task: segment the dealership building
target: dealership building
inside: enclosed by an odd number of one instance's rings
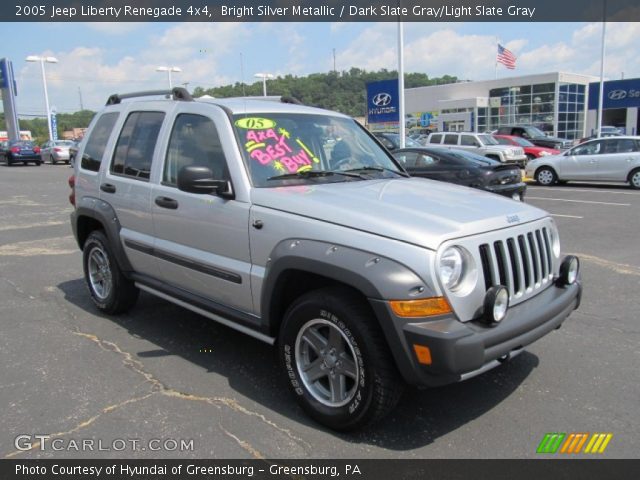
[[[481,132],[494,130],[503,125],[521,124],[534,125],[551,135],[571,139],[580,138],[591,134],[596,130],[599,86],[599,77],[560,72],[494,79],[486,81],[473,81],[424,87],[405,89],[405,110],[407,114],[405,121],[408,127],[428,127],[442,131],[474,131]],[[603,125],[612,125],[620,128],[627,134],[636,135],[638,126],[638,109],[640,105],[640,79],[605,81],[604,88]],[[372,99],[376,92],[370,92],[368,96]]]

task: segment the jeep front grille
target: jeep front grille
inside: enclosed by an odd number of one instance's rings
[[[518,298],[527,293],[531,293],[547,285],[553,279],[553,269],[550,234],[548,227],[544,226],[540,228],[505,238],[496,240],[491,243],[484,243],[479,246],[482,273],[487,291],[491,286],[501,285],[507,287],[511,299]]]

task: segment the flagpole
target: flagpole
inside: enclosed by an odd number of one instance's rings
[[[603,105],[604,83],[605,57],[605,46],[606,24],[606,0],[603,0],[603,16],[602,29],[601,52],[600,84],[599,85],[598,113],[597,120],[597,138],[601,137],[602,122],[603,114]]]
[[[498,66],[497,53],[498,49],[499,41],[497,37],[495,37],[496,45],[496,47],[494,51],[496,55],[495,64],[495,79],[499,78],[498,77]]]
[[[400,148],[405,148],[405,109],[404,86],[404,69],[403,22],[399,20],[397,29],[398,39],[398,82],[399,104],[399,140]]]

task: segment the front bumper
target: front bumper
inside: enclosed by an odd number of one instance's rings
[[[461,322],[451,315],[438,317],[430,320],[400,318],[394,315],[386,301],[370,300],[372,306],[379,319],[400,372],[408,383],[418,386],[439,386],[470,378],[499,364],[496,360],[505,359],[558,327],[579,306],[583,287],[578,283],[560,288],[553,285],[529,300],[510,308],[504,320],[494,328],[477,321]],[[414,344],[426,346],[431,350],[432,365],[419,364],[413,349]]]
[[[529,158],[525,155],[521,155],[523,156],[505,157],[505,162],[503,163],[511,164],[515,164],[521,167],[525,166]]]

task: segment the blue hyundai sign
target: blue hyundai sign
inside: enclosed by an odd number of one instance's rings
[[[8,63],[7,59],[2,59],[0,62],[0,89],[3,89],[8,87],[9,78],[8,69]]]
[[[52,140],[58,140],[57,125],[57,118],[55,113],[52,113],[50,119],[52,134]]]
[[[640,78],[611,81],[604,82],[603,109],[621,108],[636,107],[640,107]],[[588,106],[589,110],[597,110],[598,106],[599,92],[599,82],[589,83],[589,102]]]
[[[367,84],[367,111],[368,123],[399,122],[399,105],[398,84],[398,80],[385,80],[383,81],[372,82]]]

